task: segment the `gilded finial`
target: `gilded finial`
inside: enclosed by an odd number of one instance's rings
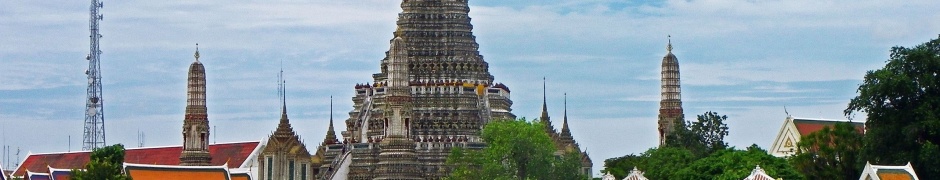
[[[194,55],[196,62],[199,62],[200,54],[199,55],[198,43],[196,43],[196,51]]]
[[[673,48],[671,44],[671,35],[667,35],[668,44],[667,45],[667,52],[671,53],[671,52]]]

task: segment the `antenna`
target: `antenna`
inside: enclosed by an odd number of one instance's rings
[[[103,20],[103,15],[99,14],[99,9],[103,7],[103,3],[98,0],[91,0],[89,24],[90,36],[90,51],[86,58],[89,62],[89,66],[86,72],[88,80],[86,108],[84,125],[83,142],[83,150],[92,150],[105,146],[105,132],[103,106],[101,77],[100,70],[100,56],[102,52],[99,47],[99,43],[102,36],[99,32],[99,21]]]
[[[14,165],[17,167],[19,166],[19,163],[17,163],[21,161],[19,161],[20,153],[20,148],[18,147],[16,152],[16,156],[17,160],[15,161],[18,162]]]
[[[144,132],[143,132],[138,129],[138,147],[143,147],[145,143],[145,136]]]
[[[213,131],[213,144],[217,144],[217,129],[215,125],[212,127]]]

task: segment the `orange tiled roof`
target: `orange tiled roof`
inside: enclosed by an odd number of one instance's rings
[[[83,151],[81,152],[59,153],[35,154],[28,155],[21,165],[16,169],[12,175],[17,177],[25,175],[27,170],[32,172],[45,173],[49,172],[49,167],[64,169],[82,169],[88,162],[90,158],[90,151]],[[228,163],[229,168],[237,168],[247,160],[256,147],[260,145],[259,141],[252,142],[227,143],[221,144],[213,144],[209,146],[209,151],[212,158],[210,165],[217,166]],[[180,155],[182,150],[182,146],[172,146],[168,147],[132,148],[125,150],[125,162],[139,164],[162,165],[178,165]]]
[[[168,165],[152,165],[130,164],[126,163],[124,167],[127,175],[136,180],[189,180],[193,179],[204,180],[231,180],[229,171],[227,170],[228,166],[190,166]]]
[[[839,121],[821,120],[799,119],[794,119],[792,123],[796,126],[797,130],[801,136],[804,136],[823,129],[825,127],[830,127],[834,126],[837,122],[846,122],[844,121]],[[864,123],[858,122],[850,122],[855,126],[859,133],[864,133]]]

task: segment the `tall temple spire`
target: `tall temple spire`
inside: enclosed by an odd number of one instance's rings
[[[558,135],[558,140],[560,143],[560,145],[564,147],[567,151],[571,151],[575,149],[568,149],[569,147],[572,148],[578,148],[572,135],[568,126],[567,109],[567,95],[565,92],[564,105],[564,112],[563,123],[561,131]]]
[[[180,165],[191,166],[204,166],[209,165],[211,158],[208,151],[208,143],[209,131],[206,102],[206,80],[205,69],[203,65],[199,60],[198,44],[194,55],[195,60],[191,65],[189,70],[188,79],[187,103],[182,134],[184,139],[183,150],[180,156]]]
[[[287,82],[284,78],[284,65],[281,65],[281,71],[278,75],[277,84],[278,82],[278,94],[280,95],[281,105],[281,119],[277,126],[277,130],[274,132],[275,136],[282,138],[288,138],[293,135],[294,128],[290,124],[290,120],[287,116]]]
[[[338,144],[339,142],[335,133],[333,122],[333,98],[334,97],[330,96],[330,116],[328,130],[326,135],[321,145],[325,145]]]
[[[297,135],[293,130],[288,118],[286,104],[286,81],[284,77],[283,70],[283,64],[278,77],[278,81],[279,89],[278,87],[279,98],[282,102],[281,115],[277,129],[274,133],[274,137],[282,141],[285,141],[290,138],[291,138]]]
[[[547,100],[546,95],[547,97],[546,88],[546,79],[547,78],[543,77],[543,100],[542,113],[543,117],[547,117]]]
[[[307,166],[312,160],[311,156],[300,136],[293,130],[287,114],[286,101],[286,82],[282,65],[278,75],[277,84],[278,82],[278,100],[281,101],[281,116],[276,129],[272,134],[268,136],[266,143],[257,157],[258,167],[259,173],[256,174],[262,179],[290,179],[299,174],[304,178],[301,179],[307,178],[301,172],[306,171]],[[300,172],[296,171],[295,166],[299,166]]]
[[[280,71],[278,78],[280,100],[282,101],[282,113],[281,115],[280,124],[287,124],[289,127],[289,120],[287,116],[286,103],[286,80],[284,79],[283,62],[282,60],[282,63]]]
[[[545,128],[545,131],[552,137],[555,133],[554,127],[553,127],[549,116],[547,110],[547,100],[546,95],[547,97],[546,79],[547,78],[543,77],[543,101],[542,110],[540,118],[540,121],[544,124]]]
[[[563,122],[563,126],[561,132],[562,136],[570,136],[570,131],[568,127],[567,107],[567,95],[565,92],[564,97],[564,109]]]
[[[673,47],[671,43],[671,36],[667,36],[667,53],[662,60],[661,85],[661,98],[658,123],[660,145],[664,145],[669,134],[673,132],[674,126],[677,120],[681,120],[684,118],[681,99],[680,78],[679,65],[678,60],[672,52]]]

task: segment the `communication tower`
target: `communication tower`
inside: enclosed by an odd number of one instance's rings
[[[103,108],[102,89],[100,69],[100,55],[102,52],[99,47],[99,41],[102,36],[99,32],[99,21],[103,20],[103,15],[99,14],[99,10],[103,7],[103,3],[98,0],[91,0],[89,25],[90,33],[90,52],[86,58],[89,62],[89,66],[86,72],[88,81],[86,107],[83,138],[83,150],[93,150],[105,146],[105,132]]]

